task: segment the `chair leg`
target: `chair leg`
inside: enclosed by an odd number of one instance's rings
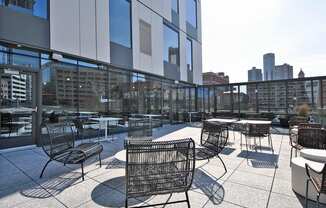
[[[317,199],[317,208],[319,208],[319,203],[320,205],[319,201],[320,195],[318,192]]]
[[[274,150],[272,140],[271,135],[269,135],[270,144],[271,146],[272,152],[274,155]]]
[[[291,147],[290,156],[290,166],[291,168],[291,163],[293,152],[293,147]]]
[[[128,208],[128,198],[126,196],[125,203],[125,208]]]
[[[259,138],[260,150],[261,151],[262,151],[261,138],[260,136]]]
[[[309,207],[308,206],[308,190],[309,186],[308,188],[309,183],[309,179],[307,179],[306,182],[306,189],[305,202],[305,208]]]
[[[227,172],[226,166],[222,159],[218,154],[217,156],[220,160],[222,163],[224,167],[225,173]]]
[[[40,173],[40,178],[42,178],[44,172],[47,166],[52,160],[53,159],[49,159],[43,168],[41,174]]]
[[[101,153],[99,153],[99,161],[100,167],[102,167],[101,158]]]
[[[185,193],[188,207],[188,208],[192,207],[190,205],[189,198],[187,190]]]
[[[248,145],[247,136],[245,136],[246,147],[247,155],[247,157],[249,153],[248,149]]]
[[[84,165],[82,161],[81,165],[82,173],[82,179],[84,182]]]

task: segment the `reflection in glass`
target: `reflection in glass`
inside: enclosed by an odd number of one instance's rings
[[[188,38],[187,37],[186,44],[186,59],[187,69],[188,71],[192,71],[193,67],[193,56],[192,41]]]
[[[163,57],[165,62],[176,65],[179,65],[179,36],[178,32],[177,32],[168,26],[166,25],[164,25],[164,42],[163,53],[164,57]]]
[[[178,1],[180,0],[171,0],[171,5],[172,9],[174,12],[179,13],[179,2]]]
[[[47,9],[48,8],[47,3],[49,1],[45,0],[1,0],[0,3],[0,5],[2,5],[18,12],[28,14],[46,19],[48,18]]]
[[[109,17],[110,37],[110,41],[115,42],[113,43],[119,44],[128,48],[131,48],[131,5],[130,0],[109,0],[109,11],[110,19]]]
[[[187,22],[191,24],[193,27],[197,28],[197,1],[195,0],[187,0]]]

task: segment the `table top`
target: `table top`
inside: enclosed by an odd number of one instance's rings
[[[101,121],[117,121],[122,120],[122,118],[108,117],[102,117],[98,118],[90,118],[90,120]]]
[[[270,124],[273,122],[271,121],[256,120],[239,120],[241,121],[237,121],[234,123],[243,124]]]
[[[320,149],[308,149],[305,148],[300,151],[300,156],[313,161],[320,162],[326,162],[326,150]]]
[[[8,113],[12,114],[19,113],[30,113],[34,111],[36,109],[24,107],[13,107],[11,108],[4,108],[0,109],[0,113]]]
[[[217,118],[213,118],[211,119],[205,120],[209,122],[213,122],[228,123],[234,123],[238,121],[237,119],[227,119]]]

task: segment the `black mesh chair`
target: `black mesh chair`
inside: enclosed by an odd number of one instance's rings
[[[225,164],[222,159],[219,155],[228,143],[228,137],[229,135],[227,126],[222,124],[212,122],[204,121],[203,123],[203,127],[201,133],[201,138],[200,143],[201,147],[197,148],[196,149],[196,160],[208,160],[211,158],[215,157],[215,156],[219,158],[222,163],[226,173],[227,171]]]
[[[321,149],[326,149],[326,145],[325,130],[320,128],[299,128],[298,131],[298,138],[296,147],[298,151],[304,148]]]
[[[305,165],[307,178],[306,183],[306,188],[305,207],[307,208],[308,206],[308,198],[309,182],[311,182],[317,193],[316,199],[317,203],[317,207],[319,207],[319,202],[320,194],[326,194],[326,167],[325,163],[324,166],[321,171],[318,171],[314,169],[306,163]]]
[[[138,197],[150,196],[154,195],[179,193],[184,192],[186,196],[185,200],[161,203],[155,205],[163,205],[175,203],[187,202],[188,207],[190,207],[188,192],[192,184],[195,166],[195,145],[192,139],[188,139],[169,141],[163,141],[159,142],[134,140],[130,139],[125,141],[126,153],[126,196],[125,207],[128,207],[128,199]]]
[[[75,136],[73,132],[72,125],[67,122],[63,123],[49,124],[42,124],[42,128],[45,128],[46,134],[41,136],[41,144],[44,151],[49,157],[49,159],[43,168],[39,178],[41,178],[47,166],[51,161],[55,161],[66,164],[80,164],[82,171],[82,178],[84,181],[84,162],[89,158],[93,156],[98,155],[100,164],[101,167],[101,159],[100,155],[103,149],[103,146],[97,143],[88,143],[82,144],[75,146]]]
[[[268,141],[268,145],[269,144],[273,154],[274,154],[274,152],[271,135],[270,128],[271,128],[271,124],[253,124],[249,123],[248,125],[247,123],[246,131],[244,132],[246,143],[246,147],[247,153],[248,155],[248,140],[252,138],[254,139],[256,146],[256,138],[260,139],[259,140],[260,146],[260,150],[262,146],[261,143],[261,139],[267,137]]]

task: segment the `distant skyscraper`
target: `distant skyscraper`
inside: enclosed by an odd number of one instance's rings
[[[252,69],[248,70],[248,81],[262,81],[263,79],[262,74],[262,70],[255,67],[252,67]]]
[[[268,54],[264,54],[263,58],[264,66],[264,80],[273,80],[273,71],[275,67],[275,54],[273,53],[266,53]]]
[[[292,66],[288,64],[284,63],[283,65],[279,65],[275,66],[275,69],[273,71],[273,80],[278,80],[289,79],[293,79],[293,66]]]
[[[305,74],[301,68],[300,71],[298,75],[298,78],[304,78],[305,76]]]

